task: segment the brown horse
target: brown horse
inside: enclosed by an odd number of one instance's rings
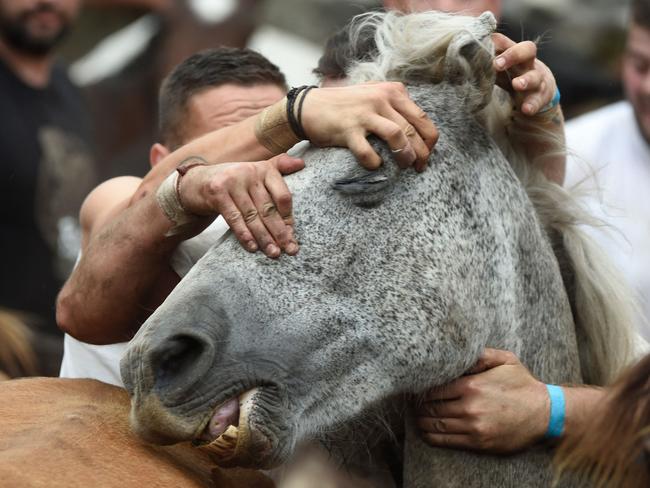
[[[164,447],[146,445],[131,433],[128,424],[130,403],[125,390],[92,380],[78,380],[43,378],[0,381],[0,485],[8,487],[63,487],[68,488],[98,486],[105,488],[152,487],[272,488],[274,484],[260,473],[242,470],[223,470],[214,467],[205,454],[187,444]]]

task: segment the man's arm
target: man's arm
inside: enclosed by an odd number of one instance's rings
[[[161,290],[160,294],[167,295],[179,279],[168,266],[169,257],[175,246],[174,239],[162,239],[155,243],[147,241],[147,236],[163,235],[170,224],[155,206],[155,198],[142,199],[133,206],[129,205],[132,195],[142,181],[138,178],[123,177],[110,180],[100,185],[88,195],[81,208],[80,217],[82,229],[82,251],[80,259],[57,299],[57,322],[62,330],[83,341],[100,344],[126,341],[130,339],[149,310],[158,306],[151,290]]]
[[[141,323],[170,292],[175,283],[168,264],[170,256],[179,243],[203,230],[209,221],[221,212],[240,242],[250,251],[261,249],[273,257],[279,255],[281,247],[287,253],[298,252],[291,226],[290,196],[282,179],[277,177],[278,167],[270,174],[261,163],[252,163],[239,167],[228,165],[216,174],[208,167],[195,167],[184,176],[179,187],[182,202],[191,213],[207,217],[180,235],[165,236],[173,225],[157,204],[155,194],[162,181],[184,161],[199,160],[213,165],[217,163],[268,158],[272,153],[255,138],[256,116],[233,126],[208,134],[173,153],[156,165],[142,181],[131,197],[114,203],[103,224],[93,223],[81,260],[62,290],[57,301],[57,321],[62,329],[83,342],[101,344],[129,340]],[[415,165],[417,170],[423,170],[430,151],[437,138],[435,126],[409,98],[402,84],[396,83],[381,83],[347,88],[313,89],[305,100],[303,119],[305,133],[320,144],[349,147],[366,167],[377,167],[381,161],[364,139],[371,132],[384,139],[392,149],[402,149],[402,166]],[[296,162],[281,163],[287,173],[296,170]],[[270,196],[260,196],[256,189],[262,187]]]
[[[381,159],[365,137],[372,133],[387,142],[391,149],[401,151],[395,155],[402,167],[415,166],[416,171],[423,171],[431,151],[439,136],[436,127],[422,110],[412,102],[403,84],[399,83],[384,82],[345,87],[321,88],[310,90],[305,99],[302,119],[305,132],[312,143],[325,147],[347,147],[352,151],[361,165],[369,169],[377,169],[381,164]],[[259,114],[239,123],[208,134],[177,150],[154,167],[145,177],[133,199],[137,199],[157,188],[161,181],[185,159],[199,155],[211,164],[238,161],[255,161],[267,159],[275,155],[256,138],[255,127]]]
[[[187,211],[197,216],[195,222],[176,235],[168,233],[174,225],[160,208],[154,192],[130,204],[130,195],[138,181],[120,185],[119,179],[111,180],[94,190],[84,203],[81,214],[84,242],[81,259],[59,295],[57,302],[57,322],[64,331],[84,342],[99,344],[122,342],[130,339],[144,320],[166,297],[180,280],[169,266],[171,255],[181,241],[197,235],[218,215],[224,215],[234,231],[244,236],[242,242],[248,250],[255,251],[258,245],[270,256],[280,255],[276,239],[288,253],[298,252],[291,226],[291,207],[290,194],[281,176],[303,168],[301,160],[282,155],[267,161],[252,163],[238,163],[196,167],[186,173],[179,186],[179,195]],[[247,208],[247,203],[256,205],[253,209]]]
[[[499,453],[513,453],[529,447],[543,439],[548,427],[550,412],[550,402],[546,386],[532,375],[513,353],[501,350],[487,349],[469,374],[427,393],[426,399],[417,409],[417,423],[425,441],[434,446]],[[563,386],[565,401],[565,420],[563,436],[571,436],[590,418],[590,414],[605,397],[605,389],[587,386]]]

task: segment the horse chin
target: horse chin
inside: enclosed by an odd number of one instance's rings
[[[265,398],[259,389],[255,388],[240,395],[238,399],[239,407],[238,418],[232,418],[231,424],[215,430],[214,419],[221,419],[221,411],[225,404],[217,408],[199,438],[194,441],[194,445],[207,453],[215,464],[225,468],[238,467],[260,469],[271,469],[283,463],[290,455],[286,446],[292,444],[285,439],[281,439],[275,434],[278,419],[268,419],[265,414]],[[221,433],[215,438],[215,431]],[[284,429],[279,430],[286,433]]]

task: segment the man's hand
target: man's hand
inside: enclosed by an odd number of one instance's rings
[[[423,171],[426,166],[430,153],[438,138],[437,129],[425,113],[410,98],[406,89],[402,83],[390,82],[364,84],[346,87],[321,88],[310,91],[305,98],[302,120],[304,129],[311,142],[319,146],[337,146],[349,148],[357,158],[361,165],[369,169],[376,169],[381,165],[381,159],[368,142],[366,136],[372,133],[384,140],[394,152],[396,160],[401,167],[408,167],[414,164],[416,171]]]
[[[486,349],[474,368],[468,374],[444,386],[428,391],[423,403],[416,408],[417,424],[426,442],[434,446],[500,453],[514,452],[530,446],[543,437],[548,424],[550,405],[545,385],[531,375],[514,354],[503,350]]]
[[[509,92],[515,91],[515,98],[518,108],[523,114],[531,116],[536,114],[551,102],[556,92],[557,86],[555,79],[550,69],[542,62],[536,58],[537,46],[531,41],[516,43],[502,34],[497,33],[492,36],[497,56],[494,61],[494,65],[497,72],[497,84]]]
[[[260,249],[269,257],[279,257],[281,250],[293,256],[299,251],[293,231],[292,196],[282,176],[301,170],[304,166],[303,160],[281,155],[266,161],[198,166],[192,168],[182,177],[179,187],[179,195],[185,210],[197,215],[222,215],[244,248],[253,253]]]

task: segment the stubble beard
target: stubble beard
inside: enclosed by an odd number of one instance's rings
[[[0,7],[0,37],[5,43],[9,47],[26,55],[36,57],[44,57],[51,53],[56,46],[65,38],[70,29],[70,22],[48,4],[39,5],[35,10],[24,12],[14,19],[8,18]],[[38,36],[33,34],[29,29],[28,24],[30,16],[40,11],[45,10],[59,15],[61,21],[61,25],[59,29],[49,35]]]

